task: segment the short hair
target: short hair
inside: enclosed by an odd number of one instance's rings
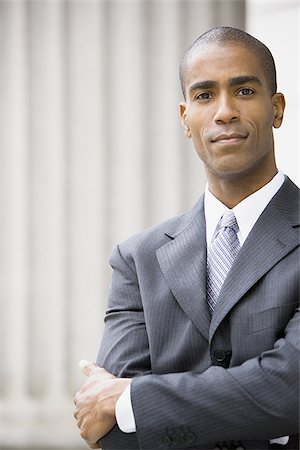
[[[276,69],[274,59],[268,47],[256,38],[244,31],[237,28],[223,26],[225,27],[217,27],[210,30],[199,36],[189,48],[183,57],[180,66],[179,71],[181,86],[184,98],[185,98],[185,76],[188,65],[191,58],[195,53],[196,50],[204,44],[216,44],[220,45],[230,43],[237,43],[242,45],[247,48],[255,54],[259,60],[263,69],[271,95],[273,95],[277,90]]]

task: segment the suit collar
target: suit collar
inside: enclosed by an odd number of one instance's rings
[[[282,186],[278,191],[270,202],[267,208],[275,203],[277,209],[285,219],[291,223],[291,225],[299,225],[299,188],[285,175],[285,180]],[[174,238],[183,232],[190,225],[198,214],[204,214],[204,194],[203,194],[193,208],[185,213],[177,217],[176,219],[169,222],[165,230],[165,234],[171,238]]]
[[[278,173],[266,184],[256,191],[249,195],[233,208],[232,209],[234,213],[239,227],[239,231],[238,235],[240,243],[244,243],[254,225],[261,214],[271,200],[283,185],[285,178],[282,172],[278,170]],[[229,209],[209,191],[208,184],[205,190],[205,201],[204,199],[207,234],[207,242],[211,243],[213,235],[222,216]]]
[[[192,209],[180,215],[168,222],[165,230],[164,231],[165,234],[172,239],[176,238],[178,236],[187,229],[188,230],[190,226],[193,227],[195,219],[197,222],[197,216],[203,214],[204,214],[204,193],[197,202]],[[205,225],[205,219],[204,221],[204,227]]]

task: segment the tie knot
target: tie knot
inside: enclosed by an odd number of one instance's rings
[[[236,233],[239,229],[239,227],[234,213],[232,210],[228,210],[223,214],[221,222],[221,228],[230,228],[234,230]]]

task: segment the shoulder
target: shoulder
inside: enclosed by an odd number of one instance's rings
[[[112,256],[117,252],[124,260],[140,258],[149,258],[151,254],[155,254],[157,249],[169,242],[182,232],[194,219],[199,214],[204,214],[203,209],[203,202],[204,196],[203,194],[193,208],[183,213],[173,217],[159,224],[150,227],[130,237],[115,247]]]
[[[285,176],[285,180],[280,190],[279,189],[279,193],[281,192],[283,196],[290,197],[290,198],[295,200],[299,199],[299,193],[300,191],[298,186],[286,175]]]
[[[272,207],[274,206],[281,214],[284,217],[288,220],[293,224],[299,224],[299,206],[300,202],[299,191],[300,193],[298,186],[293,183],[286,175],[285,180],[282,186],[277,193],[270,202],[270,206]]]

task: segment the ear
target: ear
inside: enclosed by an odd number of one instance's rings
[[[189,138],[191,138],[191,134],[190,129],[188,125],[187,115],[186,110],[186,104],[185,102],[181,102],[179,106],[180,108],[180,110],[181,122],[184,128],[184,132],[186,137]]]
[[[285,107],[285,99],[283,94],[279,93],[275,93],[272,98],[273,105],[274,117],[273,124],[274,128],[279,128],[282,124]]]

